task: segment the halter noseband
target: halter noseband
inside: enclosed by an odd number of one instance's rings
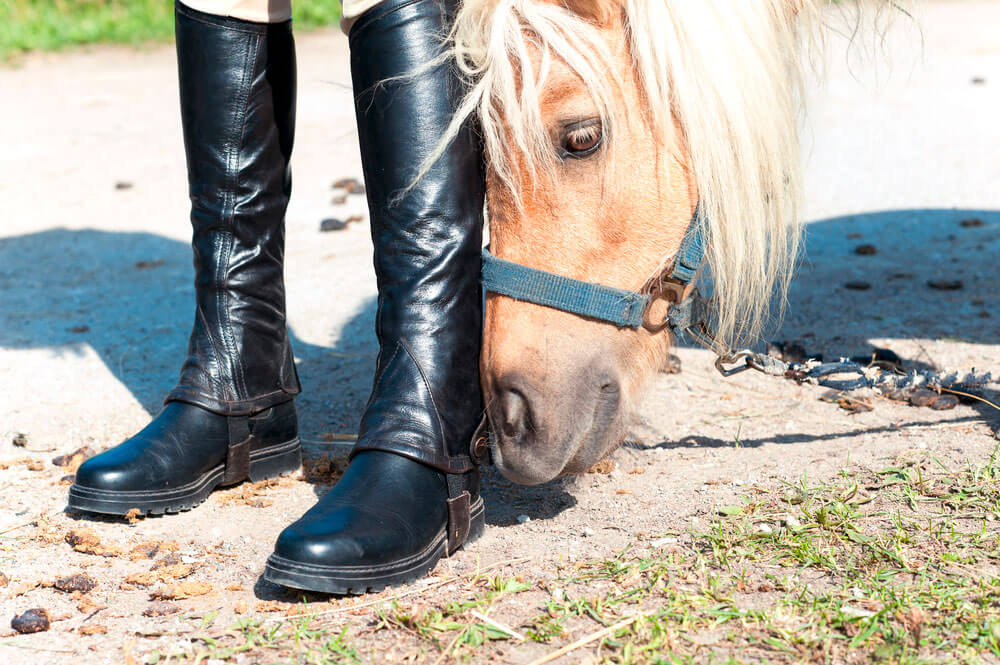
[[[706,322],[707,304],[696,289],[685,297],[685,292],[705,259],[705,248],[697,208],[674,260],[647,292],[630,291],[575,279],[536,269],[495,257],[485,247],[482,252],[482,284],[485,291],[611,323],[619,327],[644,328],[653,334],[667,329],[674,333],[688,332],[699,341],[711,345],[712,341]],[[662,300],[669,303],[668,315],[658,321],[653,314],[653,305]]]

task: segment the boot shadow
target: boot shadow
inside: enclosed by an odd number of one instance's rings
[[[194,295],[190,245],[152,233],[54,229],[0,240],[0,347],[17,350],[47,349],[62,356],[82,355],[88,346],[151,417],[160,411],[164,397],[174,385],[187,352],[187,342],[194,313]],[[289,330],[304,390],[297,400],[302,437],[310,447],[322,446],[324,433],[334,430],[355,431],[369,390],[377,345],[373,330],[375,300],[368,298],[341,330],[337,343],[327,346],[307,343]]]

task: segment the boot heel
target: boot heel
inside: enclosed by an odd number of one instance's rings
[[[253,482],[257,482],[285,475],[298,469],[301,465],[302,458],[301,445],[297,438],[286,443],[252,452],[249,475],[249,479]]]

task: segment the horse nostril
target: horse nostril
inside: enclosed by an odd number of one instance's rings
[[[513,389],[506,389],[501,391],[498,400],[500,409],[500,428],[502,436],[507,439],[518,440],[523,440],[531,430],[531,419],[529,403],[520,391]]]

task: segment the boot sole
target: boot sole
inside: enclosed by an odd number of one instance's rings
[[[138,510],[140,515],[157,515],[187,511],[202,503],[212,491],[222,484],[225,464],[221,464],[198,477],[195,481],[180,487],[162,490],[124,491],[105,490],[72,484],[69,492],[68,505],[71,509],[104,514],[124,516]],[[256,482],[277,477],[294,471],[300,467],[302,455],[299,438],[290,441],[250,452],[249,481]]]
[[[387,587],[408,584],[428,575],[442,557],[447,555],[447,537],[443,528],[429,546],[415,555],[377,566],[329,566],[303,563],[271,554],[267,561],[263,575],[264,579],[276,584],[291,588],[337,595],[357,595],[380,592]],[[473,503],[470,513],[470,530],[467,539],[459,549],[481,537],[485,530],[485,514],[483,501],[481,497]]]

